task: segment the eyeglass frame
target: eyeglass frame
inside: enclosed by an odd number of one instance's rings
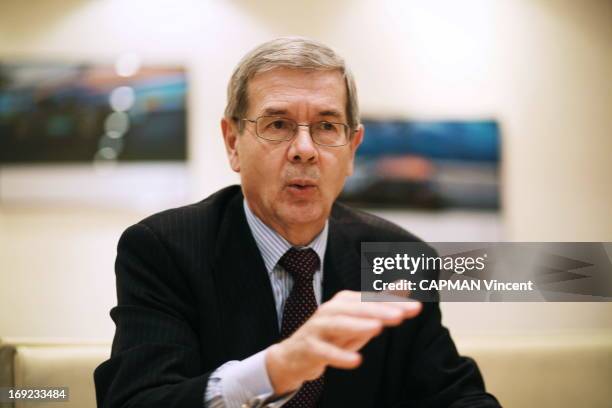
[[[235,118],[236,120],[249,122],[255,124],[255,135],[264,140],[272,142],[280,142],[293,140],[296,136],[298,132],[298,127],[308,127],[311,139],[316,145],[327,147],[340,147],[348,145],[352,138],[352,134],[357,132],[357,129],[353,130],[347,123],[326,121],[324,120],[306,124],[301,124],[292,119],[280,116],[270,115],[261,115],[254,119],[244,118]],[[257,121],[262,118],[276,118],[290,121],[296,124],[296,127],[294,133],[290,138],[277,140],[278,139],[268,139],[260,135],[257,128]],[[331,145],[318,143],[312,136],[312,128],[313,124],[319,124],[321,123],[327,123],[337,125],[341,125],[345,127],[347,140],[346,143],[338,145]]]

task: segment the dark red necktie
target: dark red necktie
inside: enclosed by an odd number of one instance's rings
[[[279,263],[293,278],[293,287],[285,303],[282,320],[281,331],[281,337],[285,339],[295,332],[315,311],[318,307],[313,288],[313,277],[320,264],[319,258],[315,251],[310,248],[302,249],[291,248],[280,258]],[[293,398],[283,405],[284,408],[315,408],[323,389],[323,376],[312,381],[305,382]]]

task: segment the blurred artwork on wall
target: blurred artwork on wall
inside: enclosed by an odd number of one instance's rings
[[[185,69],[177,66],[141,66],[129,59],[114,64],[38,62],[0,62],[0,164],[41,164],[90,163],[96,161],[141,162],[154,161],[185,161],[187,157],[187,79]]]
[[[498,123],[493,120],[437,121],[373,120],[364,120],[365,132],[364,140],[356,154],[354,174],[348,178],[340,199],[345,202],[364,207],[416,208],[425,209],[484,209],[494,211],[500,208],[500,132]]]

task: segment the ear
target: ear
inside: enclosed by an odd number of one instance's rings
[[[350,151],[350,158],[347,171],[347,176],[352,175],[354,170],[354,159],[356,151],[360,144],[362,143],[365,131],[364,126],[360,124],[357,129],[354,133],[352,138],[349,143]]]
[[[227,154],[231,168],[236,172],[240,172],[240,163],[238,151],[239,137],[237,125],[233,120],[224,117],[221,121],[221,128],[223,136]]]

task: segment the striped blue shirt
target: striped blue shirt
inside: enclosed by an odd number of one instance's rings
[[[265,404],[266,407],[279,407],[290,398],[286,398],[267,404],[266,400],[274,394],[265,366],[265,349],[242,361],[230,361],[224,364],[212,373],[206,387],[204,402],[205,408],[238,408],[244,406],[259,407]],[[280,330],[284,305],[293,286],[293,277],[277,262],[292,246],[289,242],[258,218],[250,209],[245,198],[243,205],[247,221],[264,262],[272,287]],[[323,265],[328,236],[328,221],[323,229],[307,247],[312,248],[320,258],[320,268],[313,274],[313,287],[317,303],[321,304],[323,275]]]

